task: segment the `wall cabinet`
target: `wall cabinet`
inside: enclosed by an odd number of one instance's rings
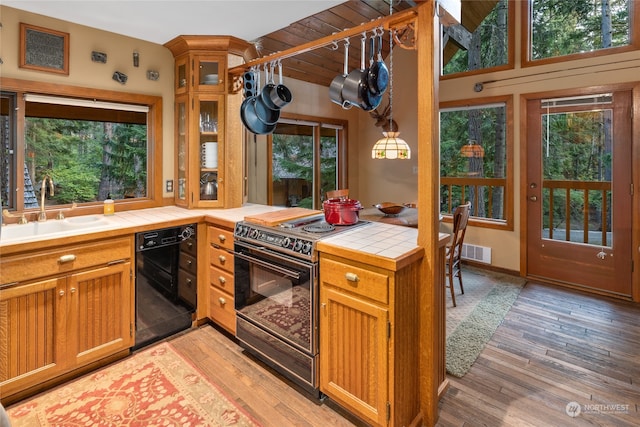
[[[332,399],[370,424],[378,426],[400,426],[412,424],[420,415],[419,388],[419,365],[417,288],[419,262],[415,262],[396,271],[384,269],[378,266],[331,254],[320,253],[320,390]]]
[[[58,376],[129,348],[134,344],[133,330],[134,312],[131,262],[133,242],[130,238],[119,238],[83,245],[77,245],[3,257],[0,261],[2,289],[0,293],[0,360],[0,394],[4,401],[14,395]]]
[[[243,201],[243,182],[242,141],[243,127],[241,123],[239,107],[242,96],[238,82],[230,81],[227,75],[228,67],[242,64],[243,60],[241,55],[251,45],[241,40],[226,36],[180,36],[164,45],[171,50],[175,58],[175,118],[176,175],[175,200],[177,205],[190,208],[201,207],[240,207]]]
[[[210,297],[209,314],[210,319],[234,335],[236,330],[236,318],[234,302],[234,296],[235,292],[234,279],[233,230],[217,226],[209,226],[208,231],[209,253],[209,281],[210,285],[209,292]]]

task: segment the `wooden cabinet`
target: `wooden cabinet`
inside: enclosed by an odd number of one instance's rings
[[[117,238],[100,242],[5,256],[0,261],[2,290],[0,294],[0,366],[0,394],[4,399],[68,372],[127,349],[133,345],[133,324],[134,314],[131,260],[133,245],[131,238]]]
[[[177,205],[190,208],[239,207],[243,201],[242,127],[239,108],[241,97],[239,82],[229,81],[227,74],[228,67],[243,63],[242,54],[251,44],[229,36],[180,36],[165,44],[175,56],[175,117],[176,177],[175,200]]]
[[[236,328],[236,324],[234,300],[234,269],[233,240],[233,230],[218,226],[209,226],[208,231],[209,253],[209,281],[210,285],[209,292],[210,299],[209,312],[209,317],[216,323],[235,335]]]
[[[420,411],[418,374],[419,364],[417,288],[419,262],[414,262],[396,271],[378,267],[382,264],[362,262],[333,254],[320,253],[320,390],[332,399],[370,424],[378,426],[398,426],[409,425],[419,417]]]

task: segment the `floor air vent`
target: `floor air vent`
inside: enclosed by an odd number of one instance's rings
[[[468,244],[463,244],[461,258],[488,264],[491,264],[491,247],[486,247]]]

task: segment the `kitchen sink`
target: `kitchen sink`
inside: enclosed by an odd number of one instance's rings
[[[87,215],[82,216],[67,218],[63,220],[49,220],[45,222],[31,222],[27,224],[16,224],[3,226],[0,235],[0,242],[4,243],[27,239],[34,237],[58,236],[87,229],[99,228],[110,225],[112,223],[102,215]]]

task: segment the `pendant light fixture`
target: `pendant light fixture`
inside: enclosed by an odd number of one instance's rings
[[[404,140],[399,137],[399,132],[396,124],[394,127],[393,114],[393,30],[391,27],[389,30],[390,38],[389,36],[390,56],[389,79],[389,106],[390,110],[389,117],[389,130],[383,133],[383,138],[379,139],[374,145],[372,151],[372,159],[410,159],[411,155],[411,151],[409,146]],[[390,0],[390,16],[393,12],[393,0]]]

